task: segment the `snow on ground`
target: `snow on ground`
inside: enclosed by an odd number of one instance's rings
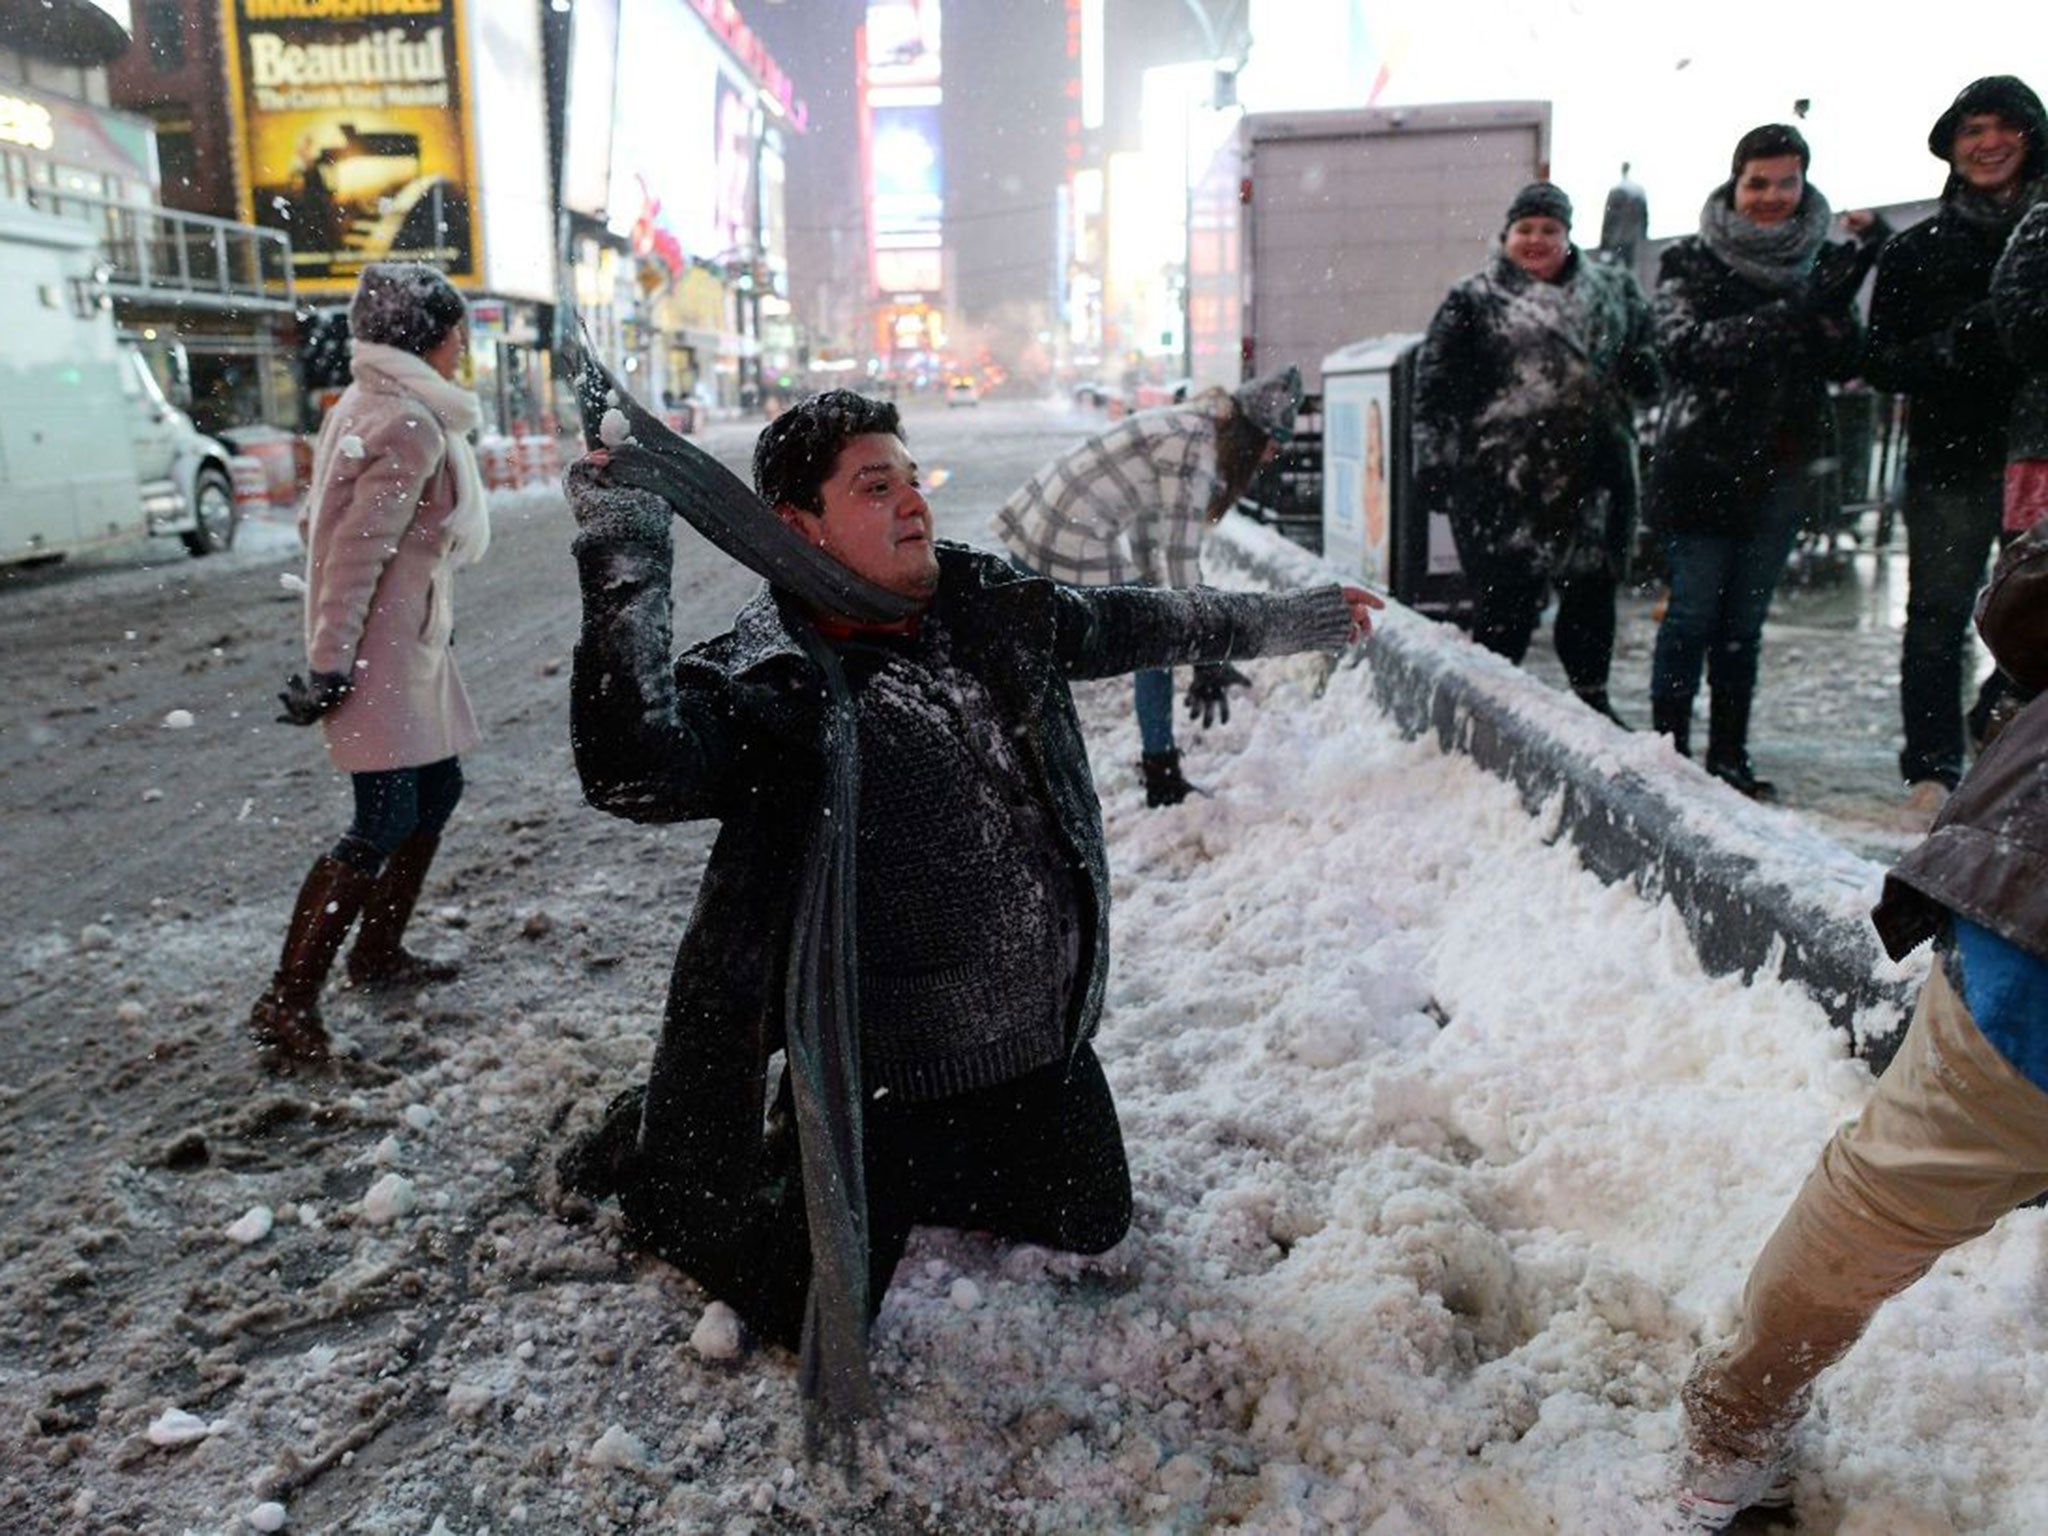
[[[1695,1347],[1726,1328],[1745,1268],[1834,1123],[1856,1112],[1869,1078],[1797,988],[1702,975],[1676,914],[1591,879],[1503,784],[1392,731],[1370,702],[1366,675],[1303,659],[1254,664],[1260,693],[1224,727],[1184,739],[1190,774],[1214,793],[1171,812],[1143,808],[1126,683],[1081,691],[1111,836],[1116,954],[1099,1050],[1121,1108],[1137,1191],[1133,1235],[1108,1256],[1085,1260],[943,1231],[918,1236],[884,1307],[875,1346],[889,1433],[857,1480],[804,1462],[790,1356],[727,1350],[723,1321],[676,1271],[620,1252],[615,1213],[571,1228],[539,1208],[531,1185],[564,1110],[576,1125],[645,1066],[661,973],[632,954],[671,949],[689,899],[676,868],[702,855],[698,833],[618,828],[556,795],[490,835],[520,854],[433,904],[426,947],[503,950],[462,984],[385,1010],[330,992],[330,1023],[403,1074],[387,1086],[219,1090],[199,1158],[168,1135],[125,1150],[101,1095],[54,1129],[20,1118],[49,1083],[7,1089],[5,1151],[56,1212],[5,1238],[4,1359],[44,1358],[0,1375],[0,1496],[26,1529],[197,1532],[276,1528],[359,1532],[848,1529],[1618,1533],[1655,1530],[1676,1431],[1672,1397]],[[2048,1529],[2042,1214],[2027,1210],[1939,1266],[1829,1379],[1802,1449],[1800,1528],[1858,1533]],[[284,916],[276,903],[98,935],[89,958],[38,935],[15,950],[16,972],[149,1004],[120,1018],[114,1075],[220,1048]]]

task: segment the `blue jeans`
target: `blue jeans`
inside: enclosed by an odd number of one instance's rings
[[[1677,533],[1667,539],[1671,593],[1653,653],[1651,698],[1689,705],[1698,689],[1703,665],[1714,693],[1747,696],[1755,691],[1761,633],[1774,591],[1797,538],[1804,510],[1805,488],[1796,474],[1779,475],[1765,496],[1753,530],[1745,536]]]
[[[447,823],[462,795],[464,784],[459,759],[452,757],[421,767],[351,773],[356,814],[333,856],[373,872],[411,835],[438,836]]]
[[[1173,711],[1174,689],[1172,670],[1164,668],[1147,668],[1133,674],[1135,708],[1141,741],[1141,751],[1148,756],[1174,750]]]

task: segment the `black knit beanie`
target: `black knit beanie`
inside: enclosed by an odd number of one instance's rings
[[[439,270],[421,263],[377,262],[363,267],[349,310],[351,339],[392,346],[422,356],[439,344],[467,312],[462,296]]]
[[[2026,131],[2028,142],[2023,176],[2029,180],[2044,173],[2044,156],[2048,156],[2048,111],[2037,94],[2016,76],[2002,75],[1979,78],[1967,85],[1934,123],[1927,140],[1931,154],[1946,163],[1952,161],[1954,138],[1964,117],[1994,112]]]
[[[1548,181],[1534,181],[1521,188],[1510,203],[1503,226],[1504,230],[1522,218],[1541,217],[1557,220],[1569,229],[1572,221],[1572,204],[1563,189]]]

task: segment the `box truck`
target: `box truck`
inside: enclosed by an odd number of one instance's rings
[[[1190,197],[1186,296],[1189,373],[1196,386],[1229,385],[1293,362],[1311,393],[1319,392],[1321,358],[1338,348],[1373,336],[1423,330],[1453,281],[1481,268],[1495,250],[1506,208],[1521,185],[1548,174],[1550,113],[1548,102],[1509,101],[1241,116]]]
[[[0,199],[0,307],[9,316],[7,345],[0,353],[0,564],[37,563],[148,535],[178,536],[193,555],[204,555],[230,546],[237,522],[229,448],[204,434],[168,399],[136,340],[119,336],[95,278],[99,241],[88,225]]]

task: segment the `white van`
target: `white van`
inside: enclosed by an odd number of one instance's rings
[[[89,226],[0,200],[0,310],[9,316],[7,341],[0,353],[0,564],[38,563],[144,535],[175,535],[197,556],[230,547],[237,524],[229,448],[198,430],[166,397],[135,343],[119,338],[93,281],[97,242]]]

